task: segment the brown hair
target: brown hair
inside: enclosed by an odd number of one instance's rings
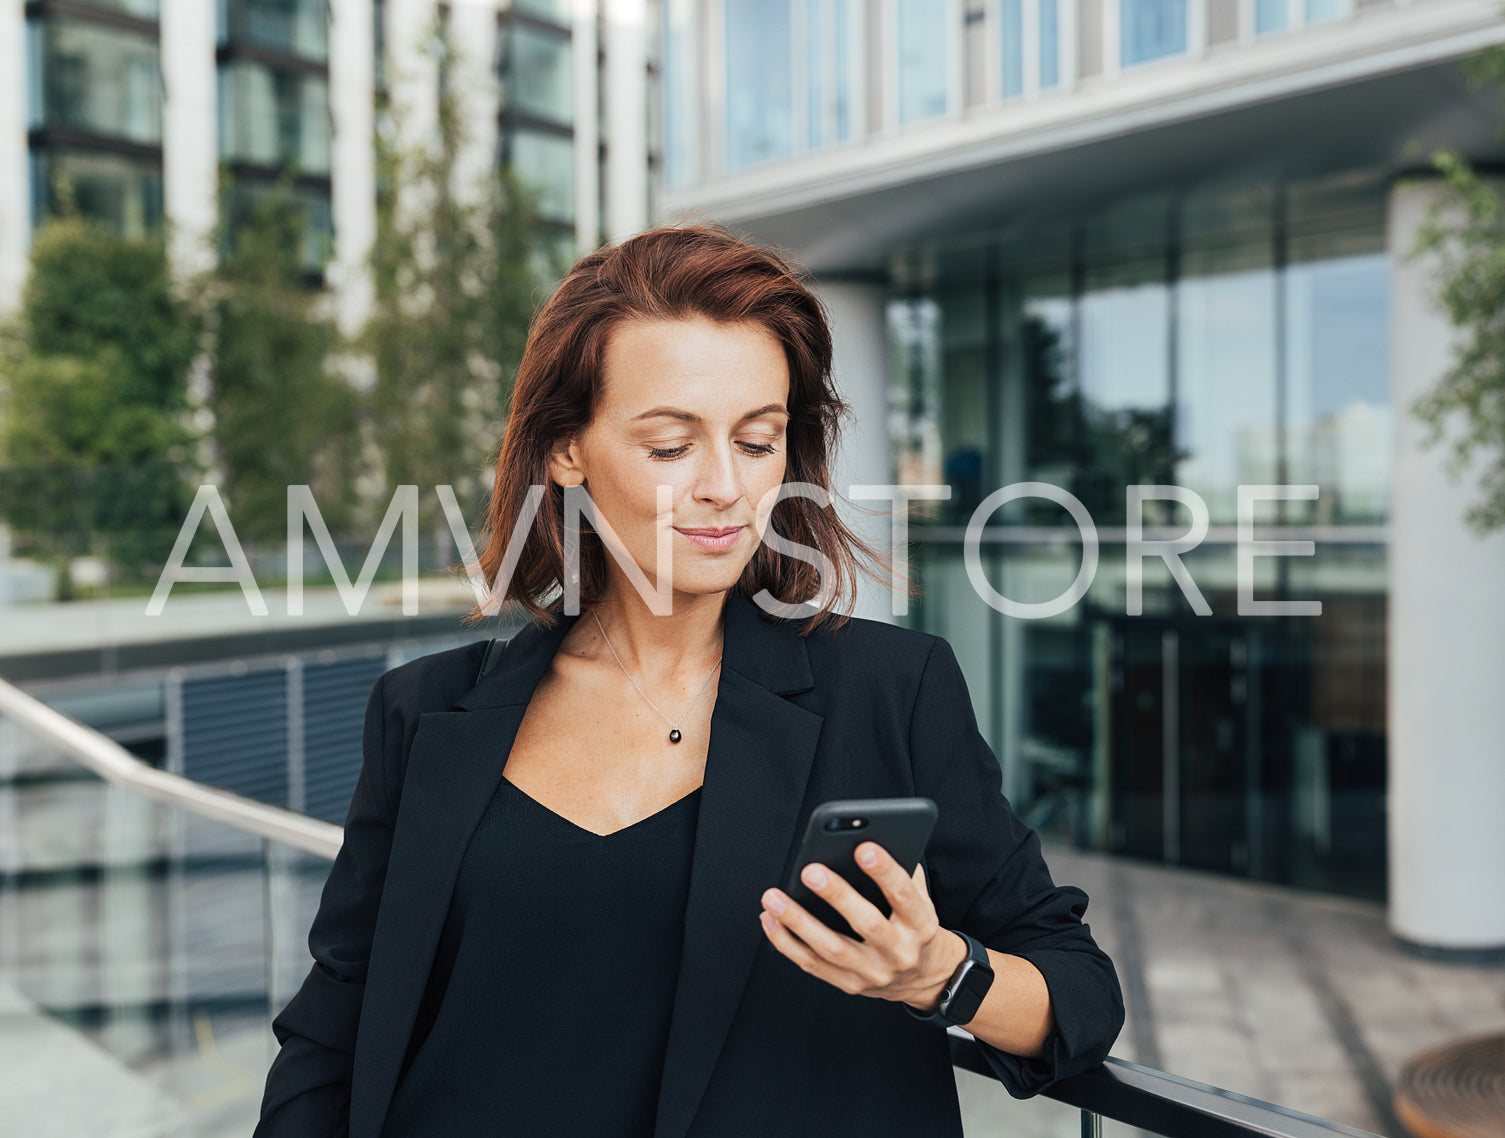
[[[824,308],[786,256],[743,240],[715,223],[698,222],[654,228],[580,258],[534,318],[511,394],[507,421],[496,455],[494,488],[487,506],[478,562],[488,582],[494,582],[531,486],[547,487],[506,590],[472,609],[465,622],[473,624],[508,602],[520,603],[530,619],[551,627],[554,616],[540,605],[565,580],[563,488],[549,478],[549,457],[557,442],[575,438],[589,425],[604,389],[602,363],[610,334],[623,321],[684,319],[701,316],[723,323],[747,321],[761,325],[782,344],[789,371],[786,481],[806,482],[829,490],[830,465],[842,419],[852,414],[831,383],[832,340]],[[783,537],[823,553],[835,568],[837,581],[825,606],[802,619],[801,636],[829,619],[838,628],[851,614],[833,612],[836,603],[855,601],[857,570],[888,586],[893,569],[891,562],[847,527],[832,508],[792,495],[778,502],[770,517]],[[785,604],[816,598],[821,585],[817,566],[776,552],[763,540],[735,586],[750,597],[765,589]],[[608,582],[605,547],[586,521],[579,544],[581,608],[598,603]],[[881,568],[881,575],[858,563],[858,553]]]

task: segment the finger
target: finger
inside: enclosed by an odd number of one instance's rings
[[[860,844],[854,851],[858,865],[877,883],[891,906],[894,918],[913,928],[924,927],[935,913],[921,876],[919,881],[903,869],[887,850],[875,842],[867,841]],[[865,863],[865,858],[870,856],[874,859],[871,865]],[[922,866],[917,864],[916,875],[922,871]]]
[[[806,972],[838,987],[843,987],[847,975],[845,970],[838,968],[822,958],[800,939],[773,914],[765,909],[760,913],[760,922],[766,935],[778,951]]]
[[[765,908],[772,897],[783,899],[784,911],[772,916],[792,932],[822,959],[838,967],[851,968],[862,958],[862,954],[873,951],[860,942],[835,931],[781,891],[769,889],[764,895]]]
[[[886,935],[891,933],[886,916],[870,901],[860,893],[843,877],[818,863],[811,863],[802,870],[801,881],[842,916],[865,943],[881,942]]]

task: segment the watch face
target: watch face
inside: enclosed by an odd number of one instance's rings
[[[958,982],[957,988],[944,1011],[946,1018],[959,1025],[965,1024],[975,1016],[992,984],[994,977],[991,970],[970,960],[970,966],[965,969]]]

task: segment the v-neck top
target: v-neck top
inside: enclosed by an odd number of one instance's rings
[[[701,788],[624,829],[602,836],[570,822],[502,777],[465,851],[414,1033],[418,1046],[397,1085],[382,1132],[384,1138],[451,1138],[455,1135],[500,1134],[651,1138],[679,963],[689,876]]]

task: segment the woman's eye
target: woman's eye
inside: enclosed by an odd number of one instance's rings
[[[689,444],[684,444],[674,448],[649,448],[649,453],[652,458],[659,459],[670,459],[679,457],[689,449]],[[747,453],[757,456],[767,455],[773,453],[775,449],[774,444],[764,444],[742,443],[741,445]]]

